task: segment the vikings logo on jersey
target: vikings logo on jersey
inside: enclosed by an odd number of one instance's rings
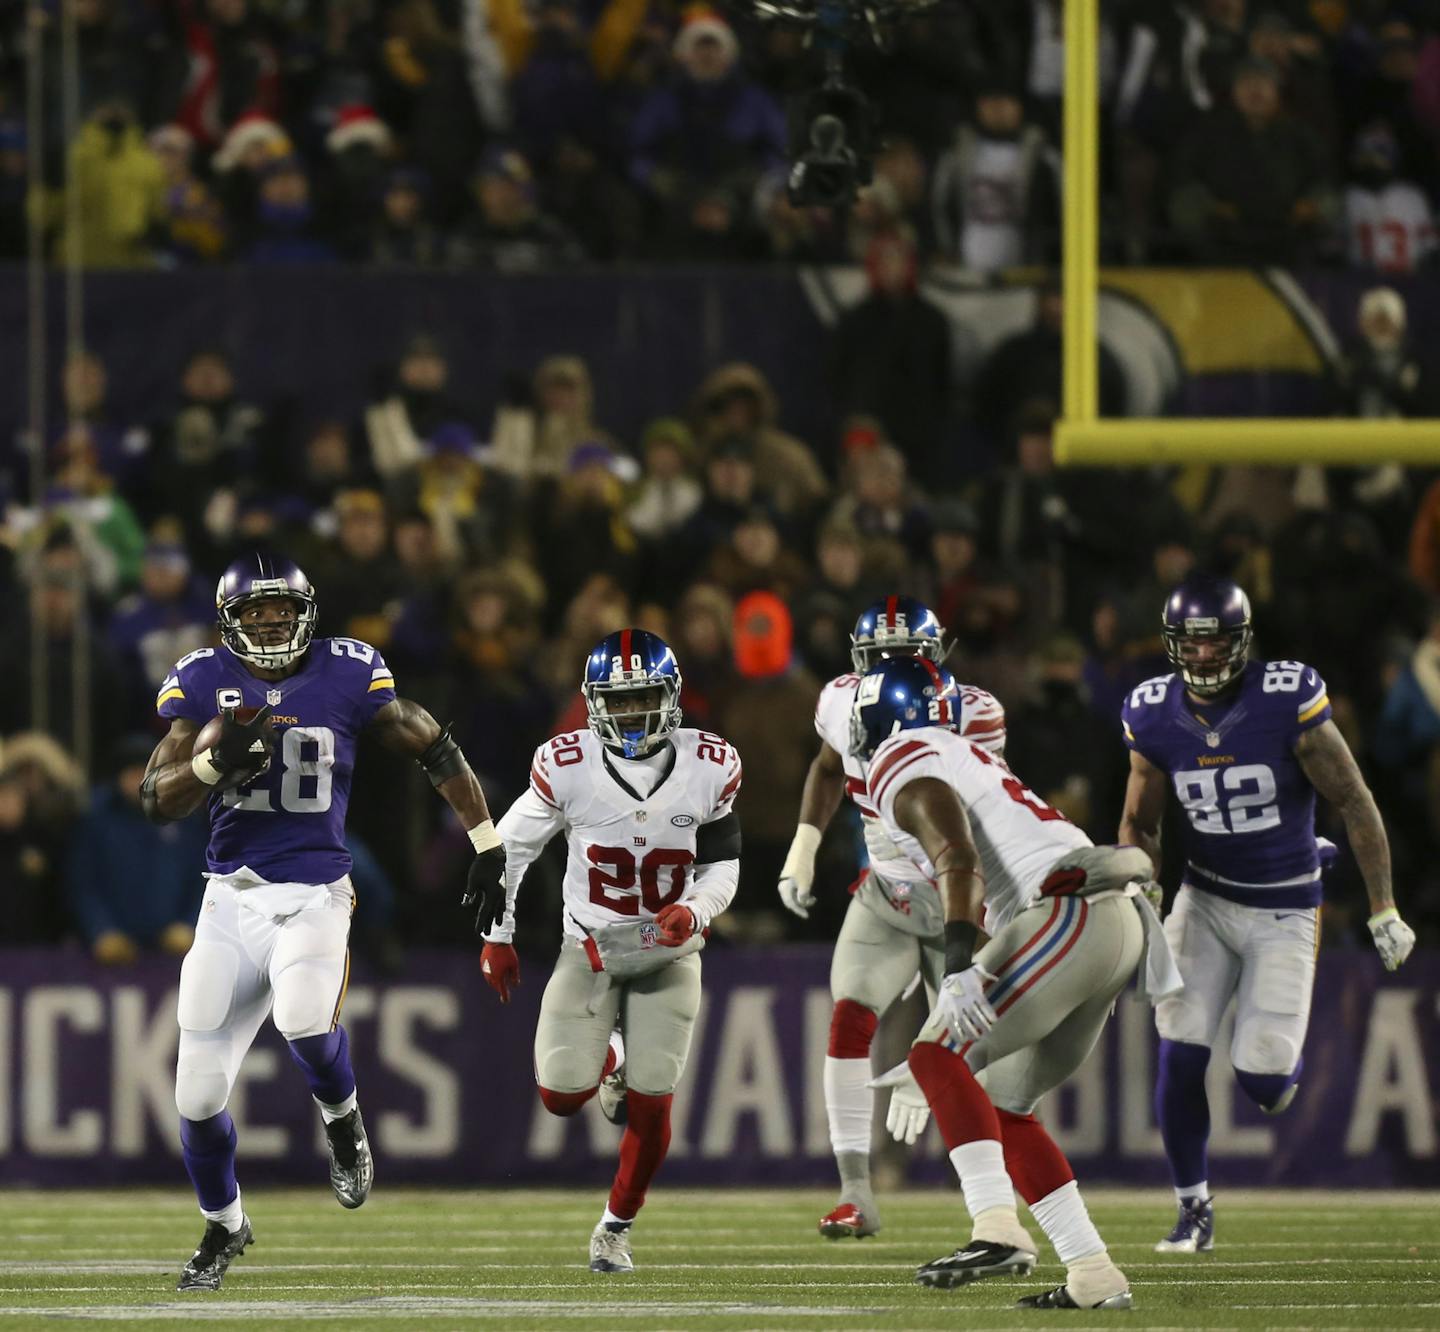
[[[1176,674],[1142,682],[1130,695],[1121,714],[1126,745],[1169,774],[1184,815],[1184,846],[1188,863],[1186,879],[1192,886],[1247,905],[1312,906],[1320,902],[1319,863],[1314,832],[1315,792],[1293,752],[1299,735],[1331,718],[1325,683],[1314,668],[1295,661],[1248,662],[1225,691],[1199,699]]]

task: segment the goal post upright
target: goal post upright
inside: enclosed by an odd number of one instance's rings
[[[1125,466],[1155,463],[1375,465],[1388,462],[1416,465],[1440,465],[1440,419],[1277,418],[1101,418],[1098,404],[1099,208],[1099,0],[1064,0],[1065,82],[1063,101],[1063,198],[1062,287],[1064,306],[1062,360],[1062,415],[1054,431],[1054,458],[1062,466]]]

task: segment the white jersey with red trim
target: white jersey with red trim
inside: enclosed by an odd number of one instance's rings
[[[496,826],[506,851],[507,911],[503,925],[490,937],[507,939],[513,928],[513,903],[524,873],[554,835],[565,832],[569,854],[563,884],[565,934],[580,940],[597,928],[652,918],[665,906],[680,901],[691,907],[701,930],[727,905],[734,892],[734,875],[709,876],[702,888],[695,870],[698,829],[730,814],[743,777],[739,753],[721,737],[691,728],[679,728],[657,754],[638,761],[616,758],[590,730],[560,735],[536,748],[527,792],[519,797]]]
[[[901,731],[883,742],[873,754],[867,768],[867,793],[890,840],[932,879],[935,872],[919,843],[894,821],[895,801],[900,791],[917,778],[933,776],[952,788],[965,806],[985,877],[985,929],[992,934],[1039,899],[1045,877],[1065,853],[1093,845],[1087,835],[1023,785],[1002,762],[980,746],[945,728],[927,727]]]
[[[822,740],[842,756],[847,794],[861,813],[868,855],[872,866],[884,877],[904,882],[923,882],[927,877],[888,837],[866,789],[865,764],[849,754],[851,707],[862,676],[851,673],[834,678],[823,688],[816,706],[815,728]],[[962,735],[998,757],[1003,757],[1006,736],[1004,707],[988,692],[971,685],[960,685]]]

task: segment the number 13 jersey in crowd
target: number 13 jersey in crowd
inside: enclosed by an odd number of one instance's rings
[[[1183,813],[1187,884],[1243,905],[1302,908],[1321,902],[1320,870],[1314,832],[1315,792],[1293,752],[1301,734],[1327,721],[1332,714],[1324,682],[1315,670],[1297,661],[1248,662],[1238,684],[1217,700],[1196,701],[1175,674],[1150,679],[1133,690],[1121,712],[1125,743],[1170,776]]]
[[[294,673],[281,680],[260,680],[226,647],[198,649],[180,660],[159,688],[156,711],[165,719],[184,719],[202,726],[225,708],[271,706],[276,743],[268,770],[247,787],[209,794],[207,804],[210,823],[208,871],[222,876],[247,868],[271,883],[331,884],[351,871],[351,859],[343,838],[359,732],[396,696],[393,675],[376,649],[355,639],[314,638]]]
[[[513,902],[523,875],[551,838],[564,830],[569,853],[563,884],[565,934],[578,940],[594,929],[652,918],[665,906],[690,899],[694,887],[698,829],[730,814],[743,775],[738,752],[721,737],[682,726],[661,750],[639,761],[615,757],[591,730],[559,735],[535,750],[528,790],[516,800],[496,827],[507,852],[506,880],[510,903],[501,931],[513,931]]]

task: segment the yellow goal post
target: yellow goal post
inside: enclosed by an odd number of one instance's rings
[[[1099,208],[1099,0],[1065,0],[1065,64],[1063,155],[1063,410],[1055,432],[1055,461],[1062,466],[1114,466],[1166,462],[1276,464],[1374,465],[1378,463],[1440,464],[1440,419],[1374,420],[1339,418],[1101,418],[1098,403]]]

